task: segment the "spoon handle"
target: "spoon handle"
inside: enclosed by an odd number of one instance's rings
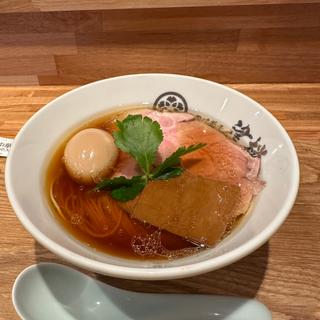
[[[207,295],[185,294],[164,294],[134,293],[123,290],[122,296],[114,293],[108,297],[112,301],[118,310],[126,310],[126,320],[145,320],[149,319],[158,320],[233,320],[272,320],[270,311],[261,303],[254,299],[249,299],[236,297]]]

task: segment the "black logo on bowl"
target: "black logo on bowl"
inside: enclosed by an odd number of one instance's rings
[[[242,120],[239,120],[232,128],[234,132],[233,133],[233,139],[234,141],[238,141],[243,137],[247,137],[250,139],[249,144],[249,146],[245,147],[245,148],[249,154],[253,157],[257,157],[261,158],[261,156],[263,156],[267,154],[267,150],[265,145],[260,144],[261,138],[261,137],[257,138],[255,141],[251,141],[253,140],[253,136],[251,133],[250,125],[244,125]]]
[[[155,100],[155,101],[153,105],[155,110],[156,109],[165,111],[180,112],[188,112],[188,105],[186,99],[180,94],[176,92],[166,92],[162,94]]]
[[[259,157],[263,156],[267,154],[267,151],[266,146],[259,143],[261,139],[261,137],[259,137],[256,141],[252,142],[252,141],[249,142],[249,146],[245,148],[251,156],[254,157]]]

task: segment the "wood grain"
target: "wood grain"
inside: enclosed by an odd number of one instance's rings
[[[35,75],[7,75],[5,76],[0,76],[0,85],[35,85],[39,84],[38,77]]]
[[[299,193],[295,204],[287,220],[269,242],[247,257],[225,268],[199,276],[186,279],[170,281],[152,281],[148,282],[123,280],[91,274],[101,280],[115,286],[137,291],[152,292],[169,292],[226,294],[255,297],[267,304],[272,311],[274,320],[320,320],[320,239],[319,235],[320,215],[320,113],[319,105],[320,99],[320,83],[314,84],[234,84],[230,86],[248,95],[261,103],[276,116],[287,130],[293,140],[299,156],[301,171],[301,179]],[[7,200],[4,183],[4,172],[5,158],[0,160],[0,229],[2,233],[0,240],[0,320],[18,320],[11,303],[11,290],[14,279],[22,269],[35,262],[46,261],[66,263],[34,241],[17,220]],[[14,137],[25,121],[45,104],[57,96],[72,89],[72,86],[52,86],[50,87],[0,87],[0,136]]]
[[[271,83],[278,82],[307,83],[320,81],[320,3],[292,4],[274,4],[265,5],[242,5],[183,8],[128,9],[92,11],[39,12],[0,14],[0,83],[4,85],[21,84],[40,84],[44,85],[69,84],[81,84],[107,77],[140,72],[157,72],[184,73],[224,83]]]
[[[42,55],[46,56],[55,55],[64,55],[77,54],[77,49],[75,41],[75,35],[72,33],[41,33],[36,35],[33,33],[18,33],[16,34],[0,34],[0,56],[3,57],[5,56],[10,57],[37,56]]]
[[[31,13],[25,13],[21,14],[17,13],[3,14],[0,15],[0,33],[8,34],[19,33],[35,33],[35,35],[42,33],[59,33],[72,32],[83,33],[81,32],[92,33],[102,31],[102,12],[81,11],[79,12],[63,12]]]
[[[174,33],[164,32],[159,33],[145,32],[104,32],[92,34],[77,34],[76,39],[79,55],[92,54],[105,54],[109,51],[120,50],[135,51],[141,49],[149,49],[149,50],[162,52],[168,50],[178,50],[183,49],[186,51],[195,51],[202,48],[210,49],[219,52],[232,52],[236,51],[239,37],[239,30],[232,30],[216,29],[218,30],[207,32],[199,32],[195,33],[185,32]]]
[[[319,12],[320,4],[288,5],[280,5],[260,6],[253,5],[249,6],[213,7],[203,8],[199,7],[193,8],[160,9],[128,10],[103,11],[103,31],[120,31],[169,32],[175,32],[186,31],[190,32],[203,31],[212,31],[219,29],[284,28],[317,27],[320,23],[320,14]]]
[[[8,57],[4,58],[0,57],[0,75],[7,75],[11,76],[16,75],[20,76],[23,69],[22,75],[32,75],[36,74],[39,75],[48,73],[52,74],[56,74],[56,71],[54,59],[52,56],[26,56],[18,58],[12,57]]]
[[[160,1],[154,0],[95,0],[94,1],[90,0],[0,0],[0,13],[19,12],[36,12],[40,11],[44,12],[51,11],[61,11],[84,10],[103,10],[118,9],[147,8],[165,8],[190,7],[227,6],[242,5],[240,6],[255,5],[289,4],[298,4],[319,3],[319,0],[214,0],[164,0]]]
[[[315,82],[320,81],[320,56],[292,54],[284,56],[262,54],[234,52],[219,52],[209,46],[195,49],[186,49],[177,45],[177,48],[150,49],[136,47],[134,51],[127,48],[108,49],[105,53],[96,53],[95,58],[101,63],[96,63],[91,54],[56,56],[55,61],[58,71],[58,77],[70,75],[85,77],[87,82],[112,76],[135,73],[154,72],[186,74],[225,83],[231,82],[238,83],[246,82],[250,83],[259,82],[283,82],[287,80],[294,82],[306,81]],[[39,77],[40,84],[44,84],[43,77]],[[55,81],[60,81],[57,77]]]
[[[236,50],[244,52],[259,54],[287,54],[288,51],[293,52],[298,55],[303,54],[318,56],[320,44],[320,27],[312,27],[310,28],[303,28],[295,29],[293,33],[291,28],[285,28],[277,29],[273,28],[257,29],[242,29],[240,33],[239,44]]]

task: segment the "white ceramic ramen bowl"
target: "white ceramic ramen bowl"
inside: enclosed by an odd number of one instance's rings
[[[287,133],[276,119],[258,103],[240,93],[225,86],[213,82],[186,76],[162,74],[143,74],[118,77],[99,81],[86,85],[67,93],[47,104],[28,121],[17,135],[7,160],[5,176],[8,195],[13,208],[19,220],[38,242],[54,253],[77,266],[99,273],[122,278],[135,279],[168,279],[188,277],[217,269],[232,263],[249,254],[267,241],[280,226],[288,215],[296,197],[299,181],[299,166],[296,151]],[[188,110],[197,110],[219,121],[228,128],[234,127],[234,134],[245,135],[239,140],[255,155],[261,154],[262,167],[261,176],[266,183],[265,187],[256,199],[253,209],[236,229],[230,235],[214,248],[183,258],[170,261],[137,261],[124,259],[98,252],[81,243],[64,230],[52,215],[44,191],[45,174],[50,156],[63,136],[85,121],[102,113],[106,113],[115,107],[139,104],[164,105],[182,112]]]

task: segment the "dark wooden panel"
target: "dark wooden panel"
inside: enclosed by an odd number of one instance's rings
[[[309,56],[290,54],[285,55],[245,53],[218,53],[206,50],[202,50],[197,52],[188,52],[187,65],[187,74],[189,74],[225,83],[232,82],[236,83],[287,82],[320,82],[320,55]]]
[[[35,79],[42,84],[81,84],[107,77],[140,72],[164,72],[189,74],[221,82],[247,83],[286,82],[319,82],[320,32],[320,4],[312,4],[221,6],[201,8],[144,9],[96,11],[51,12],[0,14],[0,61],[0,83],[12,85],[16,74],[16,84],[35,83]],[[46,56],[38,60],[36,56]]]
[[[316,27],[312,28],[299,28],[295,29],[289,28],[254,29],[242,29],[240,35],[238,47],[238,51],[254,53],[258,54],[262,53],[267,54],[269,53],[274,54],[285,55],[294,53],[295,54],[300,54],[306,56],[320,56],[320,27]]]
[[[198,6],[202,7],[213,6],[224,6],[241,5],[245,6],[250,5],[261,5],[284,4],[301,3],[299,4],[314,3],[319,3],[319,0],[214,0],[216,1],[208,0],[164,0],[160,1],[156,0],[116,0],[118,1],[110,0],[2,0],[0,3],[0,12],[15,12],[60,11],[83,10],[96,10],[119,9],[146,8],[163,8],[186,7],[193,7]]]
[[[133,50],[129,48],[125,48],[121,49],[117,48],[109,48],[105,54],[97,54],[70,56],[56,56],[55,58],[58,74],[63,76],[66,75],[77,75],[81,77],[85,77],[89,80],[125,74],[135,73],[156,72],[167,72],[186,73],[186,49],[166,49],[162,50],[152,49],[137,49]]]
[[[278,28],[283,27],[291,28],[310,27],[320,27],[320,4],[306,4],[304,5],[283,5],[261,6],[242,6],[220,7],[198,8],[161,9],[149,10],[134,10],[130,11],[126,10],[103,11],[103,31],[122,31],[171,32],[186,31],[190,32],[203,31],[210,31],[218,29]]]
[[[0,34],[0,57],[15,57],[32,56],[49,55],[60,54],[64,55],[71,54],[77,54],[78,51],[76,46],[74,33],[29,33],[7,34]]]
[[[85,32],[87,33],[102,32],[102,12],[80,11],[82,12],[48,12],[44,13],[40,12],[38,13],[20,13],[0,14],[0,33],[48,33],[71,32]]]
[[[8,56],[4,58],[2,56],[0,59],[0,75],[7,75],[11,76],[16,75],[20,76],[21,75],[36,75],[49,73],[50,74],[56,74],[56,68],[53,56],[35,56],[17,57],[19,58],[13,57],[8,57]]]
[[[239,35],[240,30],[216,30],[211,32],[169,32],[157,33],[153,32],[149,33],[141,32],[110,32],[91,34],[78,34],[76,38],[79,54],[106,54],[110,49],[114,51],[118,49],[121,50],[135,51],[141,49],[149,49],[155,51],[159,50],[164,52],[168,49],[173,50],[178,50],[183,49],[195,51],[198,49],[208,49],[216,51],[216,52],[235,51],[238,45]]]
[[[1,0],[0,3],[0,12],[26,12],[39,11],[39,9],[35,7],[31,0]]]
[[[61,76],[79,76],[90,81],[96,78],[102,78],[130,73],[151,72],[159,72],[180,73],[192,75],[225,83],[232,82],[236,83],[273,82],[315,82],[320,81],[320,58],[318,55],[314,56],[307,56],[291,54],[283,55],[245,53],[237,52],[218,52],[209,48],[196,48],[196,50],[180,48],[172,49],[159,49],[137,48],[133,49],[125,47],[126,48],[112,48],[105,50],[105,54],[95,54],[68,56],[56,56],[57,73]]]

